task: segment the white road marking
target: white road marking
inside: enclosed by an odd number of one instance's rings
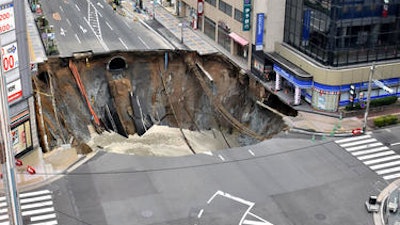
[[[33,222],[41,220],[53,219],[56,218],[56,214],[54,213],[52,214],[48,214],[39,216],[31,217],[31,222]]]
[[[144,44],[147,49],[150,49],[150,47],[143,41],[141,37],[138,37],[140,41]]]
[[[10,225],[10,222],[8,221],[4,221],[6,222],[1,222],[0,225]]]
[[[97,5],[102,8],[104,9],[104,6],[99,2],[97,2]]]
[[[111,29],[109,30],[113,30],[112,26],[106,21],[106,23],[105,21],[106,25]]]
[[[6,199],[6,197],[4,196],[0,196],[0,201],[5,201]]]
[[[204,211],[204,209],[201,209],[198,214],[197,216],[199,219],[202,215]]]
[[[27,209],[36,208],[47,206],[49,206],[53,205],[53,201],[45,201],[47,202],[43,202],[35,203],[31,204],[21,205],[21,209],[23,210]]]
[[[18,196],[21,198],[31,197],[34,196],[47,194],[51,194],[52,192],[48,190],[40,190],[42,191],[29,192],[25,193],[22,193]]]
[[[248,151],[252,156],[256,156],[255,155],[253,151],[249,149]]]
[[[29,224],[32,225],[57,225],[58,224],[57,220],[51,220],[53,221],[48,221],[39,223]]]
[[[390,180],[392,179],[399,178],[400,177],[400,173],[398,173],[396,174],[384,176],[382,177],[386,180]]]
[[[359,160],[363,160],[375,158],[385,156],[391,155],[395,154],[395,152],[390,150],[391,151],[387,151],[374,154],[367,155],[358,157]]]
[[[393,143],[389,145],[392,146],[400,145],[400,142],[396,142],[398,143]]]
[[[349,150],[349,152],[358,150],[368,148],[375,147],[383,145],[382,143],[378,142],[376,143],[369,144],[357,146],[355,147],[345,148],[348,152]]]
[[[385,146],[380,147],[367,150],[360,151],[356,151],[351,153],[352,155],[357,156],[368,154],[379,152],[385,150],[389,150],[389,148]]]
[[[76,7],[78,11],[81,11],[77,4],[75,4],[75,8]]]
[[[60,10],[60,11],[64,12],[64,11],[61,5],[59,6]]]
[[[60,34],[63,36],[65,36],[65,31],[61,26],[60,30]]]
[[[366,161],[362,162],[366,165],[369,165],[383,162],[392,160],[397,159],[399,159],[400,157],[400,155],[392,155],[394,156],[390,156],[382,158]]]
[[[0,220],[5,220],[9,218],[8,214],[3,214],[5,215],[0,215]]]
[[[81,44],[81,42],[77,34],[75,34],[75,37],[80,44]]]
[[[80,28],[83,33],[86,33],[88,31],[80,25]]]
[[[390,173],[396,172],[400,171],[400,167],[392,167],[394,168],[390,168],[376,171],[376,173],[380,175]]]
[[[101,17],[103,17],[101,13],[98,11],[97,10],[97,14]]]
[[[54,211],[54,207],[50,207],[46,208],[32,210],[24,211],[21,212],[22,217],[23,216],[28,216],[40,214],[45,213],[52,212]]]
[[[218,157],[223,161],[225,161],[224,157],[222,155],[218,154]]]
[[[38,201],[51,200],[51,195],[47,195],[43,196],[37,197],[22,199],[20,199],[20,203],[23,204],[30,203]]]
[[[128,50],[128,46],[123,42],[121,38],[118,38],[119,40],[125,48],[127,50]]]
[[[342,143],[354,141],[362,139],[370,138],[372,136],[368,135],[361,135],[363,136],[359,136],[348,138],[343,139],[339,140],[334,141],[339,144]]]
[[[204,152],[200,152],[203,154],[209,155],[212,156],[214,154],[210,151],[206,151]]]
[[[67,18],[66,20],[69,25],[72,26],[72,25],[69,19]]]
[[[357,141],[349,143],[341,144],[340,146],[344,148],[352,146],[356,146],[357,145],[369,143],[373,142],[377,142],[378,141],[374,138],[372,138],[370,139]]]

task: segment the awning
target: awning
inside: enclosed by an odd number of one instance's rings
[[[232,31],[229,35],[229,37],[231,37],[234,41],[238,43],[242,46],[245,46],[249,44],[249,42],[248,41],[237,34],[233,32]]]

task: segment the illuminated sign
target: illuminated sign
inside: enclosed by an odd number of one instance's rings
[[[15,29],[14,10],[13,2],[8,4],[0,5],[0,34],[10,31]]]
[[[11,70],[17,68],[19,64],[17,47],[17,43],[15,42],[13,43],[12,43],[2,47],[1,51],[2,63],[1,62],[2,66],[3,72],[6,72]]]

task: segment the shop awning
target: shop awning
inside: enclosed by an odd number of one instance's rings
[[[249,42],[248,41],[237,34],[233,32],[232,31],[229,35],[229,37],[231,37],[234,41],[238,43],[242,46],[245,46],[249,44]]]

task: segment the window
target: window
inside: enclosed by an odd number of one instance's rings
[[[242,22],[243,14],[243,12],[235,8],[234,15],[234,19],[237,21]]]
[[[216,0],[206,0],[204,1],[211,5],[215,7],[216,7]]]
[[[230,16],[232,16],[232,6],[229,4],[221,0],[219,2],[219,10]]]

